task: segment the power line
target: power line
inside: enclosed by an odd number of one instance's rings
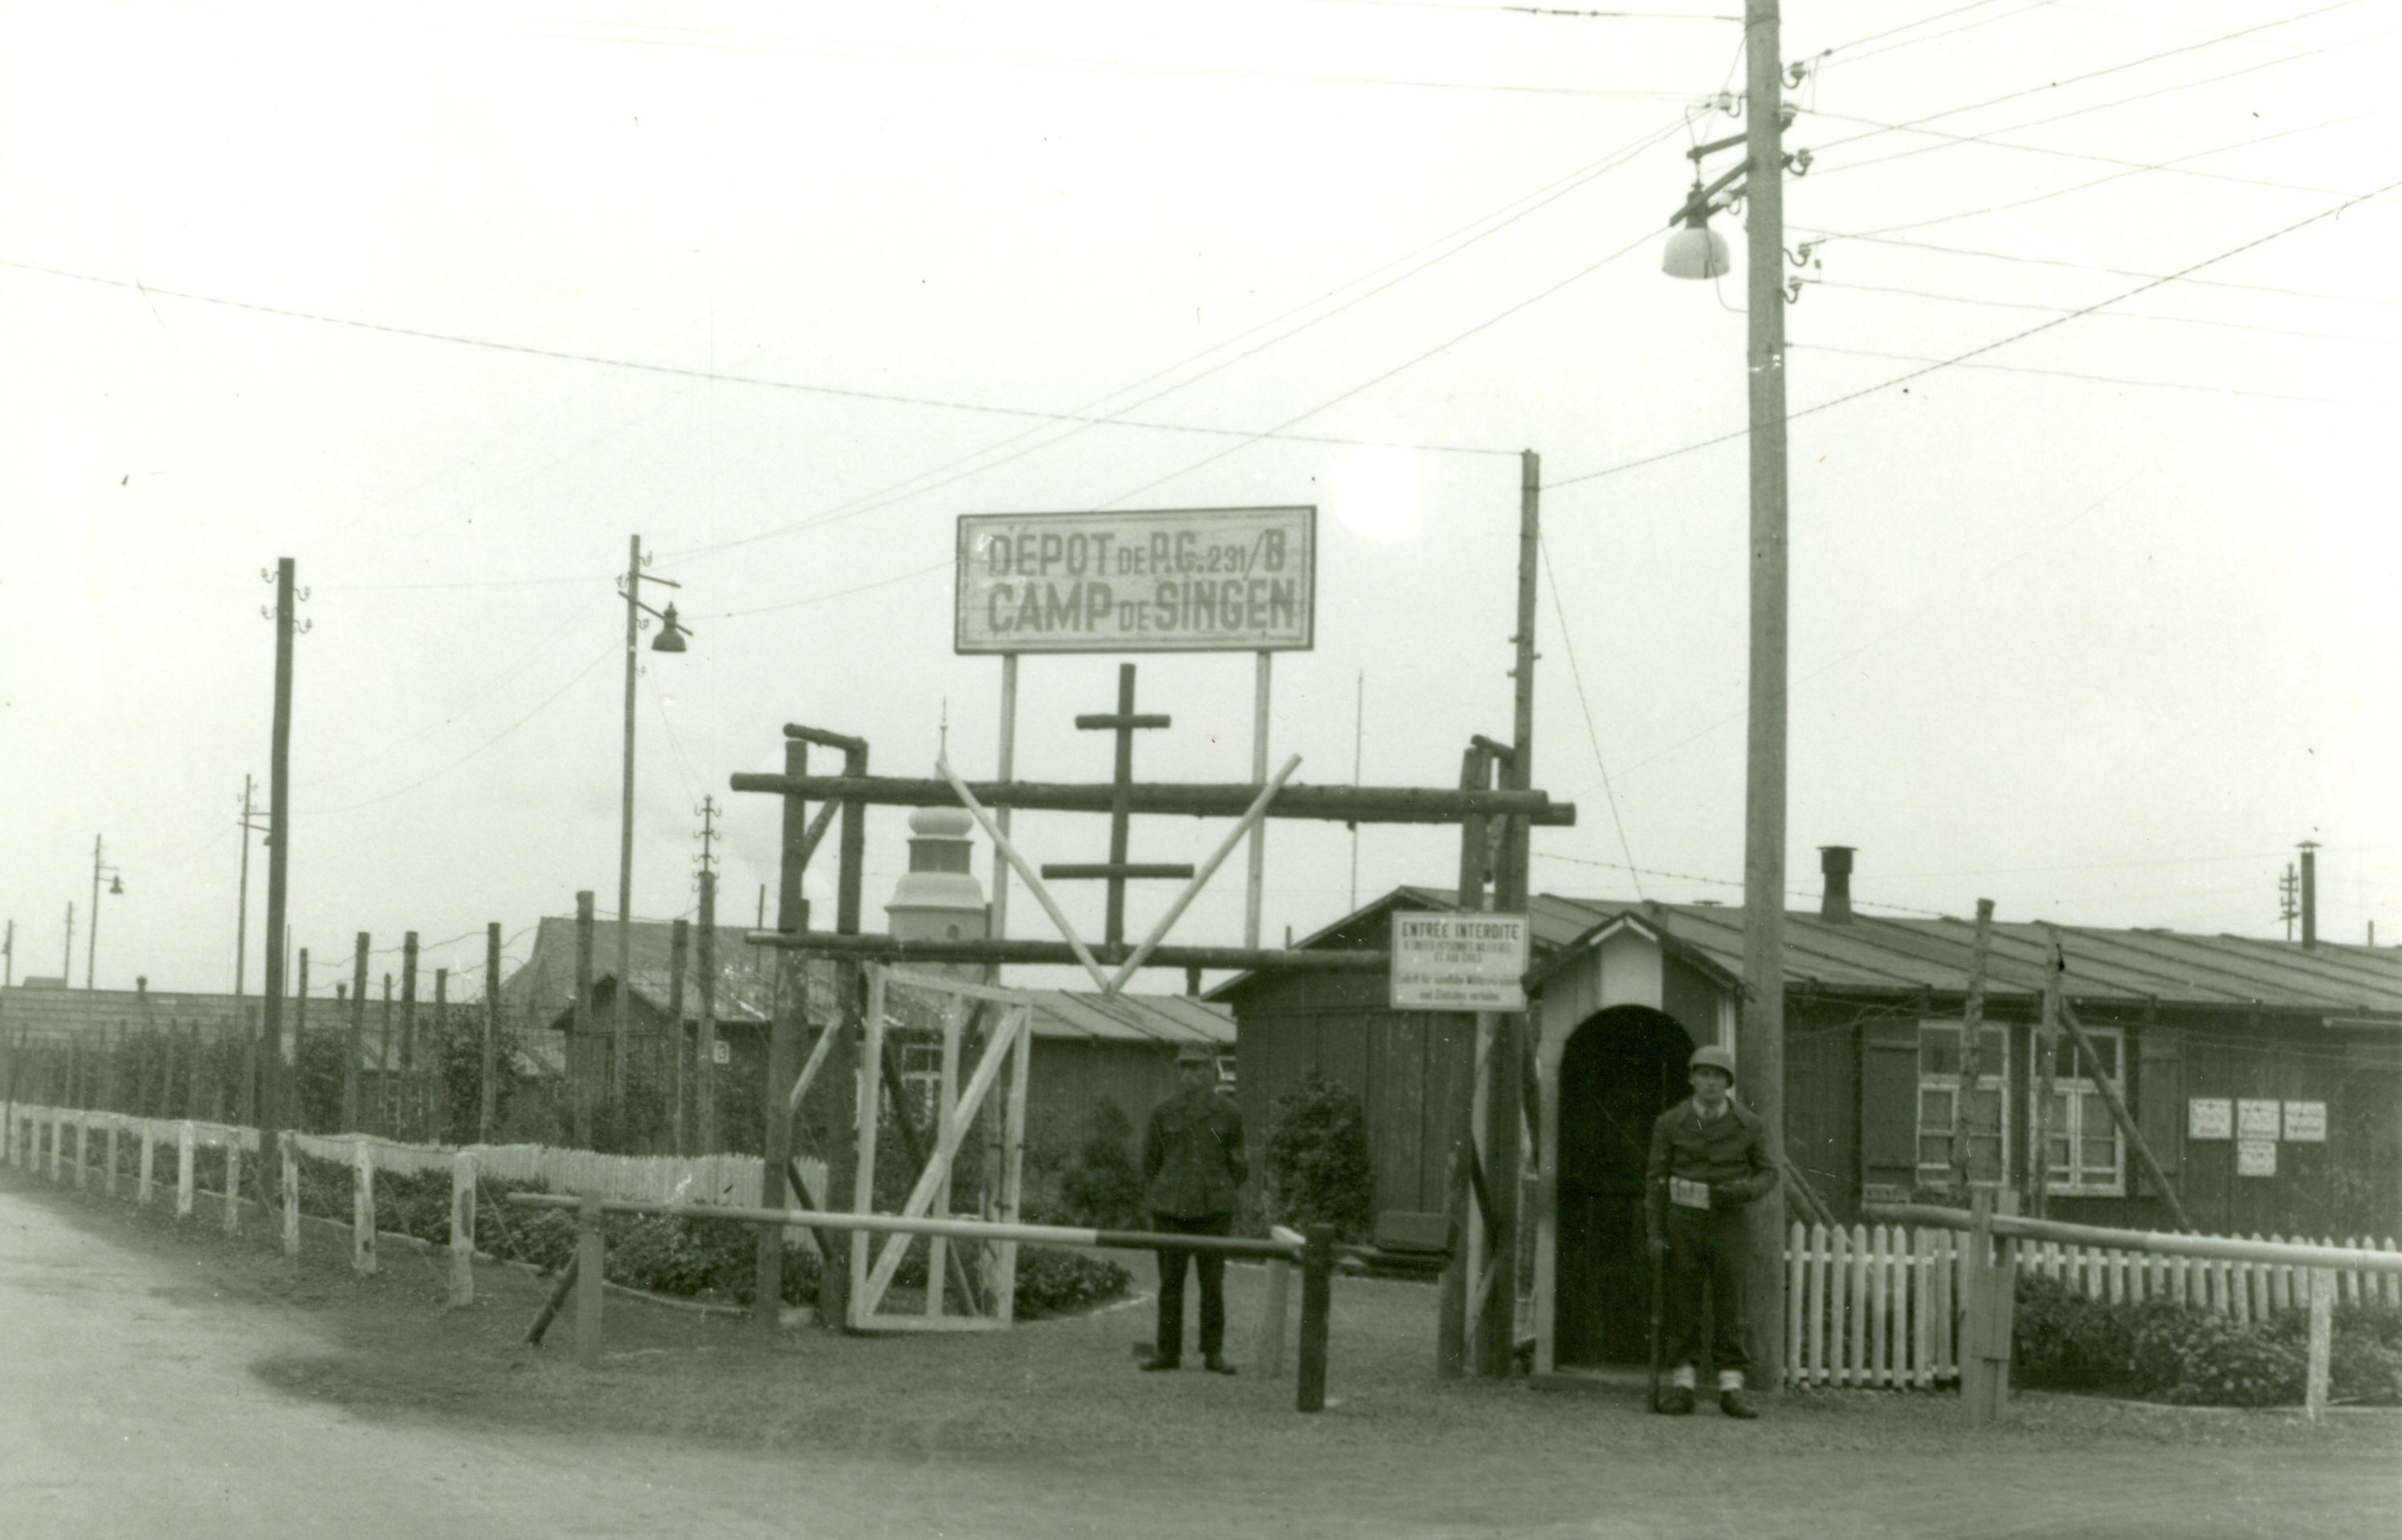
[[[2160,279],[2163,275],[2138,269],[2122,269],[2070,260],[1956,247],[1932,242],[1901,240],[1882,236],[1853,236],[1829,230],[1826,238],[1857,240],[1870,243],[2024,265],[2053,267],[2124,279]],[[2216,279],[2183,277],[2182,281],[2193,286],[2270,294],[2337,303],[2402,307],[2402,299],[2381,296],[2352,296]]]
[[[1538,550],[1553,599],[1553,606],[1588,736],[1622,853],[1630,863],[1634,860],[1598,738],[1590,698],[1582,681],[1567,621],[1568,612],[1560,595],[1555,563],[1549,557],[1547,543],[1538,534]],[[1639,876],[1635,884],[1638,899],[1642,896]]]
[[[1993,4],[1996,0],[1975,0],[1974,4],[1959,7],[1926,19],[1823,50],[1812,62],[1816,68],[1833,68],[1857,62],[1893,51],[1926,44],[2016,18],[2048,7],[2052,0],[2033,0],[2013,9],[1940,32],[1891,43],[1885,47],[1838,58],[1831,57],[1855,47]]]
[[[2369,337],[2358,334],[2309,331],[2210,318],[2150,313],[2105,313],[2095,319],[2110,319],[2149,323],[2177,323],[2252,332],[2308,340],[2331,341],[2386,347],[2402,346],[2402,337]],[[2060,314],[2062,308],[2026,301],[2004,300],[1887,285],[1856,283],[1841,280],[1813,279],[1814,286],[1831,290],[1888,295],[1947,303]]]
[[[1652,238],[1649,231],[1629,244],[1415,355],[1279,423],[1276,429],[1262,432],[1252,442],[1263,440],[1379,385],[1532,306],[1549,298],[1628,254]],[[1217,461],[1245,447],[1249,444],[1233,446],[1096,504],[1101,508],[1119,503]]]
[[[2182,268],[2088,306],[2068,311],[2031,327],[1879,382],[1787,414],[1787,422],[1836,407],[1967,361],[2057,327],[2295,233],[2401,186],[2399,181],[2350,199]],[[1545,489],[1556,489],[1612,475],[1748,436],[1749,425],[1743,428],[1663,452],[1550,483]]]
[[[798,521],[735,540],[673,554],[689,557],[714,554],[888,507],[904,496],[918,496],[990,471],[1067,441],[1087,430],[1184,389],[1349,309],[1474,245],[1622,166],[1677,131],[1673,122],[1640,136],[1597,160],[1498,207],[1408,253],[1232,337],[1075,407],[1075,414],[1095,413],[1107,403],[1157,382],[1310,311],[1363,284],[1373,284],[1353,296],[1247,349],[1101,416],[1081,419],[1065,432],[994,459],[985,458],[1053,424],[1030,427],[925,472]],[[1455,453],[1515,453],[1453,446]]]
[[[1834,148],[1876,137],[1886,132],[1905,131],[1947,117],[1981,110],[2009,102],[2080,84],[2168,59],[2218,46],[2263,32],[2293,24],[2360,4],[2364,0],[2334,0],[2333,4],[2229,33],[2214,34],[2202,40],[2036,86],[2024,88],[1975,103],[1944,109],[1888,129],[1876,130],[1820,146],[1818,152],[1822,156]],[[2328,50],[2324,48],[2251,66],[2232,74],[2242,74]]]
[[[2078,379],[2114,385],[2185,391],[2307,405],[2344,406],[2371,410],[2402,410],[2402,402],[2381,402],[2277,392],[2202,381],[2169,380],[2109,376],[2082,371],[2028,365],[1961,363],[1958,359],[1936,360],[1923,355],[1820,344],[1790,343],[1792,350],[1892,361],[1917,362],[1989,372],[2001,372]]]
[[[692,380],[739,385],[840,399],[1044,420],[1241,438],[1248,443],[1264,437],[1291,437],[1294,441],[1358,447],[1391,447],[1384,441],[1256,432],[1252,430],[1111,418],[1086,418],[1035,409],[830,386],[534,346],[268,305],[0,258],[0,268],[224,308],[423,341],[430,341],[549,361],[579,364]],[[1425,452],[1505,453],[1454,445],[1428,444],[1405,446]]]

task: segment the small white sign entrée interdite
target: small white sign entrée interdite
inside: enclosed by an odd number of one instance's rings
[[[2232,1102],[2229,1098],[2195,1097],[2189,1099],[2188,1138],[2197,1140],[2225,1140],[2232,1137]]]
[[[1389,1008],[1407,1010],[1512,1012],[1526,1009],[1523,980],[1529,959],[1529,928],[1524,914],[1448,914],[1403,913],[1392,915]]]

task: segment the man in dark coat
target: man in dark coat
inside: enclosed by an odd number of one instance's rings
[[[1220,1236],[1230,1234],[1240,1186],[1248,1175],[1240,1112],[1219,1090],[1214,1051],[1197,1043],[1179,1050],[1180,1093],[1153,1109],[1141,1153],[1146,1202],[1155,1231]],[[1152,1356],[1140,1365],[1147,1371],[1180,1368],[1183,1331],[1184,1282],[1188,1258],[1199,1277],[1199,1336],[1205,1368],[1223,1375],[1236,1372],[1224,1359],[1223,1253],[1163,1247],[1158,1253],[1157,1333]]]
[[[1731,1096],[1736,1065],[1727,1049],[1704,1045],[1688,1063],[1693,1095],[1663,1114],[1655,1122],[1647,1175],[1647,1231],[1651,1250],[1666,1256],[1665,1325],[1661,1360],[1673,1368],[1673,1382],[1655,1409],[1678,1416],[1694,1410],[1705,1286],[1710,1297],[1712,1324],[1710,1354],[1717,1370],[1721,1411],[1746,1420],[1759,1415],[1743,1384],[1749,1358],[1745,1327],[1745,1266],[1748,1249],[1746,1205],[1774,1188],[1778,1172],[1760,1118]]]

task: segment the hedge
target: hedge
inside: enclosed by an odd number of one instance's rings
[[[2109,1302],[2085,1297],[2059,1280],[2022,1272],[2016,1285],[2012,1376],[2021,1385],[2113,1394],[2182,1404],[2255,1407],[2298,1404],[2303,1399],[2307,1364],[2308,1310],[2292,1308],[2246,1325],[2204,1307],[2155,1299]],[[2340,1403],[2402,1406],[2402,1311],[2380,1302],[2349,1302],[2334,1308],[2329,1398]]]

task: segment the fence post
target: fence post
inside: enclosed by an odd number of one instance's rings
[[[449,1303],[455,1308],[473,1304],[475,1289],[473,1264],[476,1221],[476,1160],[473,1154],[462,1150],[453,1157],[450,1227]]]
[[[1263,1311],[1252,1356],[1257,1373],[1270,1377],[1281,1373],[1286,1327],[1290,1308],[1291,1262],[1280,1256],[1268,1261]],[[1271,1230],[1272,1237],[1280,1240],[1303,1239],[1280,1226]]]
[[[155,1131],[152,1120],[138,1120],[139,1145],[136,1196],[137,1204],[146,1205],[152,1201],[154,1182]]]
[[[2315,1267],[2309,1270],[2309,1330],[2305,1408],[2306,1415],[2312,1423],[2324,1420],[2329,1394],[2331,1343],[2331,1315],[2336,1289],[2334,1271],[2328,1268]]]
[[[196,1125],[193,1120],[186,1119],[179,1123],[177,1134],[177,1188],[175,1216],[180,1220],[191,1217],[194,1211],[196,1181],[195,1160]]]
[[[230,1132],[226,1147],[224,1208],[222,1220],[224,1232],[228,1235],[238,1234],[240,1227],[240,1196],[242,1148],[241,1134],[238,1129]]]
[[[121,1118],[113,1113],[108,1116],[105,1142],[105,1165],[104,1189],[106,1195],[113,1198],[117,1195],[118,1186],[119,1136]]]
[[[601,1226],[601,1196],[589,1189],[582,1194],[578,1214],[575,1352],[578,1363],[587,1368],[597,1364],[601,1345],[604,1259],[605,1247]]]
[[[79,1111],[75,1115],[76,1128],[74,1186],[79,1189],[86,1186],[88,1179],[90,1117],[88,1112]]]
[[[282,1237],[284,1254],[297,1258],[300,1250],[299,1153],[297,1147],[297,1134],[288,1132],[281,1142],[283,1217]]]
[[[49,1176],[54,1185],[64,1182],[63,1165],[64,1131],[67,1113],[62,1109],[54,1109],[50,1118]]]
[[[1296,1409],[1306,1414],[1324,1409],[1334,1232],[1332,1226],[1317,1224],[1307,1227],[1303,1259],[1303,1288],[1298,1346]]]
[[[374,1188],[374,1157],[371,1146],[364,1135],[353,1138],[353,1180],[352,1267],[358,1274],[371,1274],[378,1271]]]

